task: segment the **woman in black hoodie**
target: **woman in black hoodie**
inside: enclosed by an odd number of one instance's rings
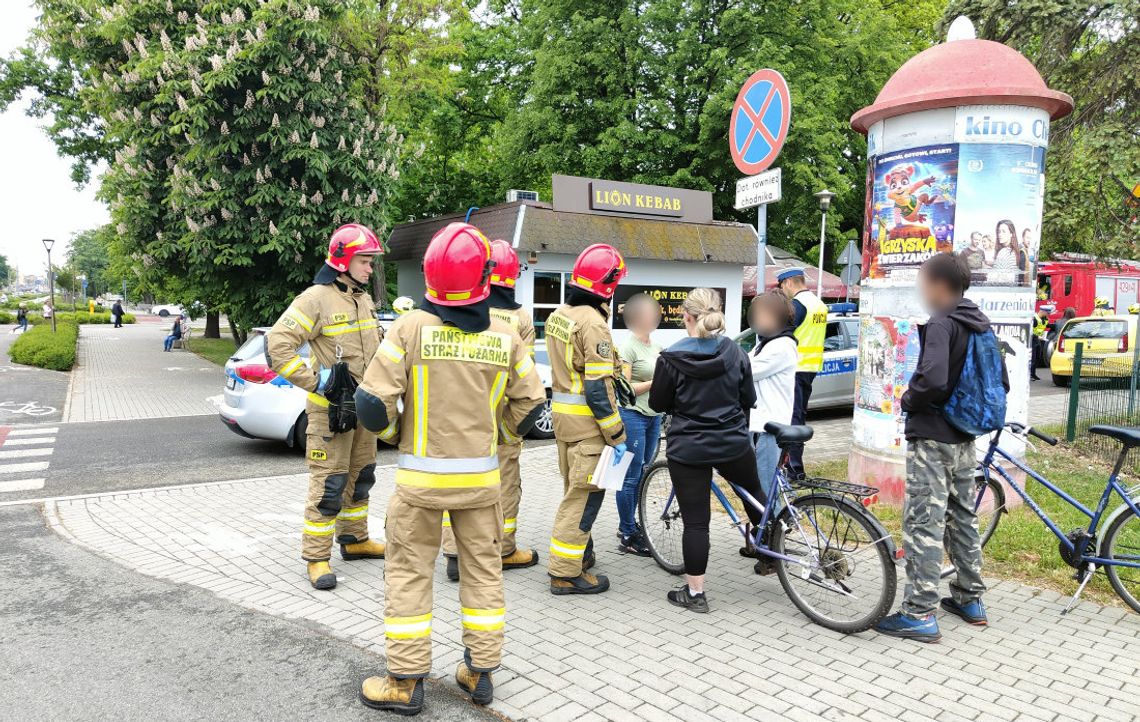
[[[651,386],[649,404],[655,411],[673,414],[667,437],[666,457],[684,524],[682,547],[687,585],[668,593],[670,603],[699,612],[709,611],[703,585],[709,550],[710,496],[713,470],[764,503],[748,426],[749,412],[757,401],[747,354],[733,341],[723,336],[725,325],[719,294],[709,288],[697,288],[689,294],[681,309],[689,336],[660,354]],[[753,525],[760,523],[760,513],[745,503],[745,509]]]

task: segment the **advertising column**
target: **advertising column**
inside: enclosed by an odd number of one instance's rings
[[[1010,375],[1007,420],[1025,422],[1028,416],[1030,345],[1036,271],[1040,246],[1045,163],[1050,117],[1069,111],[1044,84],[1029,62],[1010,48],[988,41],[964,40],[938,45],[911,59],[888,83],[875,104],[853,116],[852,125],[868,135],[868,161],[860,309],[860,339],[849,472],[850,480],[880,487],[882,500],[900,502],[905,494],[905,419],[900,400],[915,370],[920,350],[918,326],[928,319],[916,292],[917,271],[923,262],[937,253],[960,252],[971,268],[971,287],[967,294],[992,321]],[[1013,68],[1041,86],[1036,100],[1021,87],[1007,93],[1019,103],[977,104],[1000,97],[1006,89],[986,75],[1008,69],[1010,56],[1022,64]],[[930,88],[919,79],[934,68],[958,67],[957,77],[938,78],[946,86],[916,101],[906,95],[908,86]],[[1017,454],[1017,445],[1002,443]],[[946,64],[956,54],[964,57]]]

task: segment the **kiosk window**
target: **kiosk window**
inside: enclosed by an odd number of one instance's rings
[[[566,283],[570,274],[554,272],[536,272],[534,276],[534,295],[533,316],[537,340],[545,337],[544,327],[546,319],[557,307],[563,303]]]

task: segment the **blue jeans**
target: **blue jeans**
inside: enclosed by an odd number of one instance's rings
[[[633,454],[633,458],[626,475],[622,489],[616,493],[616,502],[619,515],[619,532],[626,536],[634,534],[637,530],[636,514],[640,481],[644,467],[648,464],[659,443],[660,433],[660,416],[646,416],[635,410],[622,408],[620,414],[626,433],[627,453]]]
[[[20,319],[19,324],[22,330],[26,332],[28,329],[28,318]]]
[[[164,340],[164,351],[171,351],[173,342],[179,338],[172,334],[167,336]]]
[[[778,503],[772,510],[772,516],[780,510],[778,489],[774,489],[774,477],[779,461],[781,452],[777,444],[775,436],[762,432],[755,436],[756,440],[755,447],[757,470],[759,476],[761,487],[770,503]]]

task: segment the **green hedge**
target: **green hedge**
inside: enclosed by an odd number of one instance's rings
[[[0,310],[0,325],[7,324],[14,324],[16,318],[15,314]]]
[[[43,368],[61,371],[68,371],[75,365],[79,327],[73,322],[57,320],[57,331],[53,333],[50,324],[36,326],[21,335],[9,348],[9,355],[13,362]]]
[[[78,312],[60,311],[55,314],[56,320],[83,325],[88,324],[109,324],[114,322],[110,313],[100,313],[90,314],[85,311]],[[34,325],[45,324],[50,325],[50,319],[44,319],[41,313],[29,313],[29,323]],[[124,312],[123,319],[124,324],[135,324],[135,315]]]

